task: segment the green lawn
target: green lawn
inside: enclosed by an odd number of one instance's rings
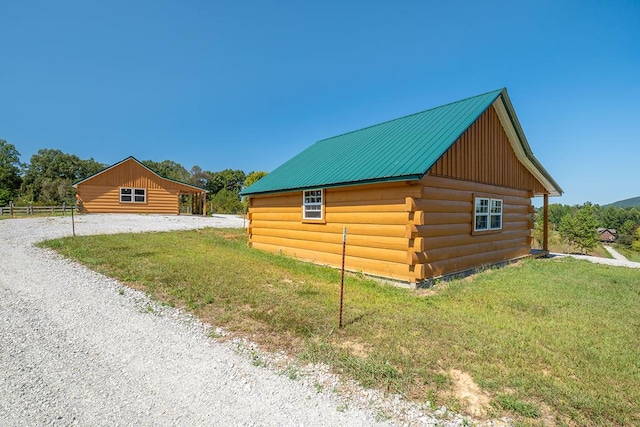
[[[635,262],[640,262],[640,252],[635,251],[621,245],[614,245],[614,249],[616,250],[623,255],[629,260]]]
[[[415,401],[449,405],[453,410],[469,411],[473,410],[455,395],[457,372],[468,373],[490,399],[484,410],[487,417],[509,416],[526,425],[566,424],[581,425],[639,425],[640,417],[640,275],[637,270],[597,265],[569,258],[530,260],[512,266],[483,272],[471,278],[439,283],[429,290],[416,291],[392,287],[355,275],[347,276],[345,291],[345,329],[337,329],[340,272],[247,248],[244,230],[204,230],[181,232],[67,238],[43,244],[147,293],[168,304],[186,308],[206,321],[250,338],[268,349],[283,349],[309,362],[324,362],[368,386],[401,393]]]

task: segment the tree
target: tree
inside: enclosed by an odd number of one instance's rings
[[[208,181],[206,189],[212,194],[216,194],[223,189],[226,189],[237,194],[242,188],[246,178],[245,173],[241,170],[226,169],[218,172],[209,172],[210,179]]]
[[[83,160],[74,155],[67,154],[57,149],[41,149],[32,156],[25,170],[22,187],[23,192],[29,200],[45,203],[61,203],[65,199],[69,186],[74,182],[92,175],[103,169],[105,165],[96,161],[92,158]]]
[[[632,246],[631,244],[633,250],[640,252],[640,226],[636,228],[633,239],[632,244]]]
[[[268,174],[267,172],[261,171],[255,171],[250,173],[249,173],[245,179],[243,188],[246,188],[250,186]]]
[[[267,172],[261,171],[256,171],[249,173],[245,179],[244,183],[243,188],[247,188],[262,178],[267,175]],[[248,197],[242,197],[243,212],[248,212],[248,205],[249,201]]]
[[[151,160],[143,160],[141,163],[148,167],[161,176],[170,179],[186,183],[190,181],[191,175],[182,165],[174,161],[169,160],[165,160],[160,162],[156,162]]]
[[[243,212],[243,206],[239,198],[238,194],[230,190],[223,188],[214,195],[211,200],[212,204],[212,211],[223,214],[238,214]]]
[[[576,246],[580,249],[581,253],[585,253],[594,248],[598,244],[597,229],[598,223],[591,204],[588,202],[578,209],[574,215],[567,213],[562,218],[559,229],[561,236],[571,244]]]
[[[552,204],[548,206],[549,219],[549,223],[554,225],[555,229],[559,229],[561,221],[566,214],[570,212],[570,207],[566,205],[558,204]]]
[[[21,175],[21,170],[23,166],[19,160],[20,155],[15,146],[0,138],[0,206],[5,206],[18,195],[22,180]]]
[[[597,228],[598,224],[591,204],[587,202],[586,204],[577,211],[574,217],[574,230],[576,243],[581,249],[583,253],[594,249],[598,243]]]
[[[573,236],[574,223],[573,216],[569,213],[567,213],[561,218],[558,230],[562,238],[567,241],[568,244],[571,245],[575,244]]]
[[[632,207],[632,208],[627,209],[627,218],[635,222],[636,224],[640,224],[640,211],[636,207]]]
[[[617,230],[618,240],[617,239],[618,244],[626,246],[631,247],[633,243],[635,230],[640,226],[640,224],[634,222],[633,220],[629,219],[624,222]]]
[[[602,215],[600,223],[601,227],[606,228],[610,228],[615,229],[619,228],[622,223],[618,221],[619,217],[618,216],[618,212],[619,208],[614,207],[613,205],[609,205],[602,211]]]
[[[190,173],[190,178],[189,182],[194,185],[199,187],[205,189],[209,180],[210,180],[210,176],[208,172],[201,170],[203,169],[199,166],[196,165],[191,168]]]

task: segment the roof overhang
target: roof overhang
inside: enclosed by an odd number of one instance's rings
[[[399,182],[406,182],[410,183],[421,179],[425,174],[420,174],[418,175],[407,175],[392,177],[369,179],[371,180],[363,180],[351,182],[328,183],[309,186],[305,186],[277,189],[279,190],[274,190],[258,192],[246,192],[242,191],[238,194],[242,196],[250,197],[259,195],[278,194],[303,191],[316,189],[339,188],[373,184],[379,184]]]
[[[550,196],[561,196],[563,192],[561,188],[535,157],[529,145],[507,93],[505,88],[499,97],[492,104],[500,120],[504,130],[515,153],[518,159],[544,187]],[[543,194],[534,194],[538,196]]]

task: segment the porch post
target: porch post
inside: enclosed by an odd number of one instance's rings
[[[547,253],[549,252],[548,243],[548,225],[549,220],[548,209],[548,197],[550,196],[546,192],[543,196],[544,203],[543,206],[543,214],[544,218],[543,223],[543,251]]]
[[[202,192],[204,193],[201,193],[202,201],[202,216],[206,216],[206,192]]]

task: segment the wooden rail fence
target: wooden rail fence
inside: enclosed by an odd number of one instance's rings
[[[17,206],[11,205],[3,207],[0,207],[0,216],[7,215],[13,216],[17,214],[23,215],[46,214],[51,214],[62,213],[63,215],[70,214],[72,209],[75,210],[75,207],[71,206],[67,206],[64,204],[59,206],[37,206],[33,205],[23,206]]]

